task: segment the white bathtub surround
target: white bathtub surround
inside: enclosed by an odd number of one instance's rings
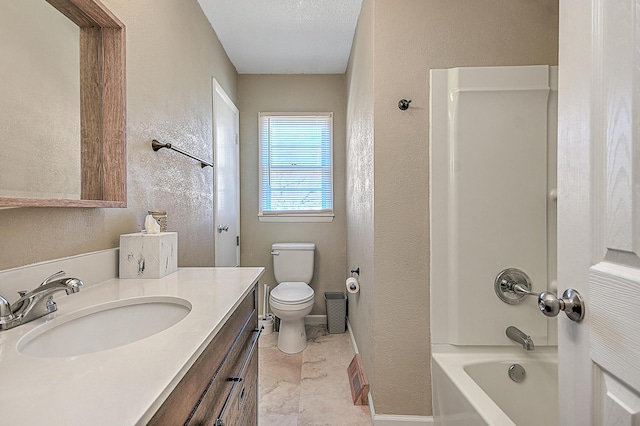
[[[553,347],[539,348],[532,352],[510,347],[458,347],[450,345],[433,345],[432,350],[432,368],[434,391],[435,425],[484,426],[558,426],[557,350]],[[526,372],[525,379],[519,383],[512,381],[508,374],[508,368],[514,364],[521,364]]]
[[[94,278],[80,261],[87,260],[90,265],[97,258],[115,258],[110,250],[90,256],[81,256],[0,273],[3,284],[0,294],[5,293],[4,277],[10,277],[12,281],[30,282],[36,268],[40,280],[47,275],[43,270],[65,268],[70,275],[79,277],[87,283],[79,293],[70,295],[55,295],[58,311],[24,325],[0,333],[0,373],[4,385],[0,390],[0,398],[4,422],[8,424],[47,424],[53,421],[57,424],[145,424],[222,326],[240,301],[251,291],[264,270],[263,268],[184,268],[161,279],[111,279],[98,283],[93,282]],[[107,350],[72,357],[44,358],[23,355],[16,350],[19,341],[29,332],[53,319],[59,321],[88,306],[144,298],[159,298],[181,298],[191,305],[191,310],[186,317],[168,329],[133,343]],[[43,383],[35,384],[24,377],[35,377]],[[33,410],[33,400],[38,400],[39,410]],[[114,269],[115,261],[107,269]]]
[[[556,210],[556,203],[548,197],[549,187],[547,172],[549,145],[555,145],[555,141],[548,138],[556,129],[555,109],[548,106],[556,100],[555,67],[543,66],[509,67],[458,68],[431,71],[431,231],[431,301],[438,301],[431,306],[432,342],[465,345],[498,345],[511,344],[505,336],[505,329],[512,324],[532,337],[537,346],[549,344],[547,325],[550,321],[538,311],[535,297],[530,297],[518,305],[508,305],[497,298],[493,287],[496,276],[506,268],[522,269],[532,280],[532,292],[548,291],[548,268],[555,269],[548,261],[548,239],[555,241],[555,235],[548,235],[548,210]]]
[[[119,278],[123,279],[128,278],[161,278],[177,271],[178,247],[178,237],[176,232],[163,232],[154,234],[140,233],[125,234],[120,236]]]
[[[519,304],[506,304],[495,294],[494,283],[499,273],[508,268],[521,269],[532,279],[532,292],[553,291],[556,274],[556,201],[552,193],[556,186],[557,68],[546,66],[460,68],[431,71],[430,203],[431,207],[431,301],[432,371],[435,424],[450,426],[520,426],[557,424],[557,385],[556,318],[550,319],[539,313],[535,297],[528,297]],[[506,336],[506,328],[513,325],[532,338],[536,350],[527,351]],[[521,363],[529,373],[523,382],[515,383],[508,377],[507,370],[512,363]],[[533,407],[541,407],[549,418],[542,418]]]

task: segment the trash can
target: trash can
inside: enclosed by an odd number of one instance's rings
[[[347,298],[345,294],[341,292],[325,292],[324,295],[326,305],[327,317],[327,326],[329,334],[340,334],[345,332],[346,328],[346,308]]]

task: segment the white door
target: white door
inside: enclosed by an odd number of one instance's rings
[[[215,79],[213,79],[213,100],[214,154],[215,175],[214,180],[214,223],[215,245],[215,266],[238,266],[240,262],[240,235],[239,148],[239,113],[236,107]]]
[[[586,299],[586,318],[580,323],[572,322],[561,312],[559,317],[560,425],[592,426],[607,425],[640,425],[640,19],[640,0],[560,0],[558,184],[558,276],[559,292],[569,287],[578,290]]]

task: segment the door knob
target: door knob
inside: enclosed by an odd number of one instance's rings
[[[584,318],[584,301],[581,295],[576,290],[569,288],[563,292],[562,298],[558,298],[552,293],[544,291],[538,295],[538,308],[545,316],[552,317],[557,316],[560,311],[564,311],[571,320],[578,322]]]
[[[224,230],[225,232],[229,230],[229,227],[225,225],[226,226],[218,225],[217,229],[218,231],[218,233],[222,233]]]
[[[546,317],[554,317],[558,315],[560,311],[564,311],[571,320],[579,322],[584,318],[584,300],[580,294],[575,290],[570,288],[563,293],[562,298],[558,298],[555,294],[545,291],[538,293],[531,291],[531,281],[527,275],[523,271],[513,268],[508,268],[499,273],[494,282],[494,289],[498,297],[504,302],[510,304],[518,304],[527,296],[533,296],[538,298],[538,308]]]

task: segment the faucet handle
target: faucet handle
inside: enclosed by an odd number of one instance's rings
[[[1,325],[13,320],[14,316],[10,304],[4,297],[0,296],[0,329],[4,329]]]
[[[55,301],[54,300],[52,295],[50,295],[47,300],[46,305],[46,310],[49,314],[50,313],[57,311],[57,305]]]
[[[76,293],[80,291],[80,287],[84,285],[83,281],[77,278],[69,278],[65,280],[64,281],[67,286],[68,287],[66,291],[67,295],[74,293]]]
[[[65,275],[65,271],[62,271],[62,270],[55,273],[44,279],[44,281],[39,285],[42,286],[48,284],[49,281],[55,278],[57,278]]]

